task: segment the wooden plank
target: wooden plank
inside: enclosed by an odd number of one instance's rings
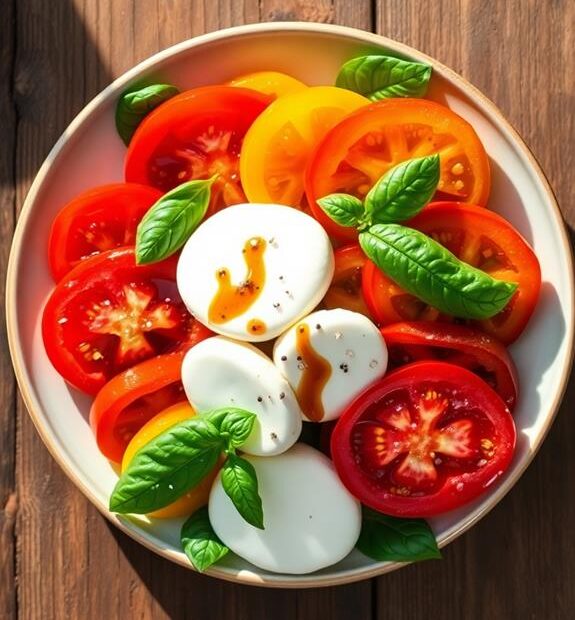
[[[0,617],[8,619],[16,617],[17,609],[15,563],[15,525],[17,506],[17,498],[15,486],[15,463],[16,441],[15,408],[15,388],[6,338],[4,307],[0,311],[0,586]],[[13,21],[15,3],[7,0],[3,6],[2,22],[0,26],[0,108],[0,141],[2,145],[0,152],[0,238],[4,240],[0,247],[0,273],[4,274],[6,269],[11,238],[14,230],[15,183],[14,154],[17,118],[12,98],[12,74],[15,57],[15,43]],[[5,282],[3,276],[0,285],[0,298],[5,299]]]
[[[575,518],[575,462],[572,456],[572,438],[575,434],[573,407],[575,400],[575,385],[572,381],[560,413],[538,457],[511,493],[478,525],[446,549],[444,561],[415,565],[378,579],[378,618],[398,620],[435,617],[497,620],[510,617],[551,618],[570,618],[575,610],[575,592],[571,586],[575,569],[575,541],[570,534]],[[575,224],[575,208],[571,191],[575,183],[575,148],[564,137],[575,135],[573,111],[575,86],[575,3],[567,0],[539,4],[536,0],[480,3],[470,0],[448,0],[435,4],[423,0],[378,0],[377,32],[415,47],[456,69],[495,101],[528,142],[550,179],[572,232]]]

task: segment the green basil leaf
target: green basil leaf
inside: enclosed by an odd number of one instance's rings
[[[139,89],[125,92],[120,96],[116,108],[115,119],[117,131],[127,147],[138,126],[146,115],[161,104],[179,93],[179,91],[175,86],[167,84],[152,84]]]
[[[354,196],[342,193],[336,193],[328,195],[317,200],[317,202],[324,212],[334,221],[341,226],[350,227],[358,226],[361,222],[364,212],[363,202]]]
[[[110,510],[119,513],[145,514],[166,506],[173,502],[199,483],[206,475],[212,471],[224,447],[224,443],[217,428],[208,419],[198,416],[183,421],[173,426],[152,440],[137,452],[128,467],[122,474],[113,491],[110,500]]]
[[[441,555],[434,534],[426,521],[422,519],[410,519],[388,516],[364,507],[361,533],[356,546],[363,554],[377,561],[389,561],[412,562],[431,559],[440,559]]]
[[[223,544],[214,531],[209,520],[208,508],[205,506],[196,511],[183,525],[181,531],[181,541],[182,547],[186,555],[192,564],[199,572],[203,572],[212,565],[222,558],[229,552],[229,548]]]
[[[248,461],[231,453],[223,466],[221,472],[221,481],[224,490],[229,497],[240,514],[249,524],[260,529],[264,529],[262,502],[258,492],[258,484],[256,472],[252,464]]]
[[[235,408],[229,409],[227,413],[223,418],[219,427],[220,433],[227,438],[228,442],[230,448],[238,448],[246,442],[252,432],[257,415],[245,410]]]
[[[354,91],[374,101],[386,98],[401,97],[423,97],[426,93],[432,70],[431,66],[421,63],[406,61],[393,57],[382,55],[367,55],[349,60],[341,68],[336,80],[336,86]]]
[[[403,221],[416,215],[429,201],[436,191],[440,176],[440,162],[439,155],[435,154],[430,156],[408,160],[390,169],[371,189],[366,196],[365,201],[366,219],[371,223],[387,223]]]
[[[445,248],[419,231],[397,224],[375,224],[367,231],[360,233],[359,242],[366,255],[388,276],[408,292],[444,313],[464,318],[477,319],[488,319],[503,310],[517,289],[517,284],[495,279],[484,272],[461,261]]]
[[[209,204],[211,193],[211,187],[216,177],[208,179],[198,179],[181,184],[167,193],[154,204],[143,217],[137,228],[136,241],[136,259],[138,264],[145,264],[160,261],[175,253],[188,239],[203,219]]]

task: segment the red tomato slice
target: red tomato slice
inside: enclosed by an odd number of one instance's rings
[[[518,386],[516,369],[512,359],[503,345],[494,338],[480,331],[460,325],[421,321],[397,323],[381,328],[387,346],[389,358],[388,368],[393,369],[415,361],[432,360],[442,361],[464,367],[478,375],[499,394],[512,412],[516,402]]]
[[[100,450],[108,459],[120,463],[126,448],[132,438],[144,424],[161,411],[185,399],[181,378],[181,366],[184,354],[180,352],[158,356],[143,362],[113,377],[98,393],[92,405],[90,413],[90,423]]]
[[[220,175],[212,187],[212,198],[208,214],[212,213],[223,207],[246,201],[240,182],[239,169],[239,155],[245,133],[259,114],[263,111],[273,98],[253,90],[229,86],[206,86],[184,92],[165,102],[145,117],[132,138],[126,157],[125,176],[127,181],[151,185],[165,192],[184,182],[194,179],[206,179],[216,174]]]
[[[335,262],[335,270],[331,285],[323,300],[325,307],[329,309],[336,308],[342,308],[361,313],[370,318],[370,313],[363,297],[362,288],[362,270],[367,260],[366,256],[357,243],[337,249],[334,254]]]
[[[94,188],[82,193],[67,204],[57,215],[52,224],[49,240],[49,263],[54,280],[58,281],[79,262],[86,258],[110,249],[134,244],[137,225],[148,210],[163,194],[150,186],[128,183],[117,183]]]
[[[486,491],[509,467],[514,451],[516,433],[512,416],[500,397],[483,381],[470,371],[455,365],[438,362],[420,362],[402,367],[370,387],[352,403],[337,422],[331,441],[332,458],[339,476],[349,491],[363,503],[376,510],[393,516],[428,517],[458,508]]]
[[[47,354],[54,366],[66,381],[78,389],[91,394],[96,393],[113,375],[143,360],[179,347],[185,347],[197,326],[181,302],[173,299],[175,291],[176,257],[152,265],[136,266],[133,247],[108,251],[81,262],[59,282],[45,306],[42,323],[43,338]],[[160,293],[159,285],[167,289]]]
[[[523,237],[502,217],[481,207],[450,202],[437,202],[429,205],[406,225],[424,232],[446,247],[459,258],[499,279],[518,283],[518,290],[504,310],[490,319],[479,321],[456,320],[479,328],[506,344],[510,344],[517,339],[525,327],[537,303],[541,284],[541,272],[537,258]],[[368,260],[363,270],[363,295],[370,310],[380,326],[403,321],[426,320],[450,322],[455,318],[444,315],[399,287]]]
[[[317,204],[316,200],[331,193],[342,192],[355,195],[362,199],[379,178],[394,166],[408,159],[439,153],[441,157],[441,169],[437,195],[442,198],[473,204],[486,205],[490,189],[490,174],[489,161],[484,148],[472,126],[452,110],[435,102],[422,99],[385,99],[362,108],[346,117],[328,133],[316,149],[308,165],[306,176],[306,196],[313,214],[331,235],[341,240],[354,240],[357,236],[355,229],[342,227],[334,223]]]

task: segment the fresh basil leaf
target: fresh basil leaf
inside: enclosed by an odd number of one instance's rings
[[[181,531],[181,541],[182,547],[186,555],[192,564],[199,572],[203,572],[212,565],[222,558],[229,552],[229,548],[223,544],[214,531],[209,520],[208,508],[205,506],[196,511],[183,525]]]
[[[137,227],[136,242],[136,259],[138,264],[145,264],[160,261],[175,253],[188,239],[203,219],[209,204],[211,193],[211,187],[216,177],[208,179],[198,179],[181,184],[164,195],[148,210]]]
[[[317,202],[322,209],[333,221],[342,226],[349,227],[355,227],[360,225],[364,212],[363,202],[354,196],[342,193],[336,193],[328,195],[317,200]]]
[[[236,408],[228,410],[227,414],[223,418],[219,427],[220,432],[227,440],[230,448],[239,448],[246,442],[252,431],[257,417],[255,414],[248,411]]]
[[[248,461],[231,453],[228,457],[221,470],[221,481],[224,490],[229,497],[240,514],[249,524],[260,529],[264,529],[262,502],[258,492],[258,482],[256,472],[252,464]]]
[[[351,59],[342,66],[336,80],[336,86],[354,91],[374,101],[386,98],[401,97],[423,97],[426,93],[432,70],[431,66],[421,63],[406,61],[393,57],[382,55],[368,55]]]
[[[366,196],[365,201],[366,218],[371,224],[398,222],[408,219],[416,215],[429,201],[436,191],[440,176],[440,162],[439,155],[435,154],[430,156],[408,160],[392,168],[373,186]]]
[[[198,416],[180,422],[155,438],[138,451],[127,468],[122,474],[112,493],[109,504],[110,510],[119,513],[145,514],[166,506],[177,499],[199,483],[205,476],[213,470],[224,447],[224,443],[217,428],[208,419]]]
[[[363,554],[377,561],[388,561],[411,562],[432,559],[440,559],[441,555],[434,534],[426,521],[422,519],[414,519],[398,518],[382,514],[364,506],[361,533],[356,545]]]
[[[152,84],[139,89],[125,92],[120,96],[116,108],[115,120],[117,130],[124,143],[128,146],[130,141],[138,126],[146,115],[161,104],[179,93],[179,91],[175,86],[167,84]]]
[[[464,318],[475,319],[487,319],[502,311],[517,289],[517,284],[495,279],[484,272],[461,261],[445,248],[421,232],[398,224],[375,224],[367,231],[360,233],[359,242],[364,252],[377,266],[383,272],[408,292],[444,313]]]

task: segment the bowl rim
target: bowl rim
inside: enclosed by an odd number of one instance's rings
[[[528,166],[535,175],[550,206],[560,233],[559,240],[569,267],[568,293],[571,310],[575,304],[575,293],[572,250],[564,220],[551,186],[535,157],[516,130],[496,106],[482,92],[453,70],[431,57],[409,46],[377,34],[345,26],[311,22],[263,22],[222,29],[194,37],[164,49],[145,59],[117,78],[90,101],[69,124],[48,154],[32,183],[17,221],[9,257],[6,280],[6,325],[9,348],[17,382],[27,410],[45,446],[68,477],[101,514],[127,535],[155,553],[189,569],[195,570],[182,554],[156,545],[151,536],[126,519],[108,511],[107,507],[79,477],[74,469],[60,453],[51,434],[42,421],[42,407],[31,388],[30,376],[24,362],[17,324],[17,275],[20,263],[22,241],[28,227],[39,189],[61,151],[70,139],[104,102],[118,95],[128,84],[142,73],[152,70],[157,64],[190,49],[225,39],[277,32],[307,32],[355,40],[359,43],[386,47],[394,52],[428,64],[449,83],[463,92],[486,113],[489,119],[525,159]],[[469,529],[497,505],[522,475],[537,453],[556,416],[565,392],[573,363],[574,351],[574,320],[568,320],[564,338],[568,339],[567,362],[562,370],[558,390],[549,408],[550,412],[547,423],[532,440],[530,452],[514,473],[508,477],[478,506],[464,519],[441,538],[439,546],[444,547]],[[340,585],[378,576],[406,565],[400,562],[374,562],[372,566],[344,570],[335,575],[268,575],[264,578],[256,572],[213,566],[205,574],[235,583],[282,588],[307,588]]]

